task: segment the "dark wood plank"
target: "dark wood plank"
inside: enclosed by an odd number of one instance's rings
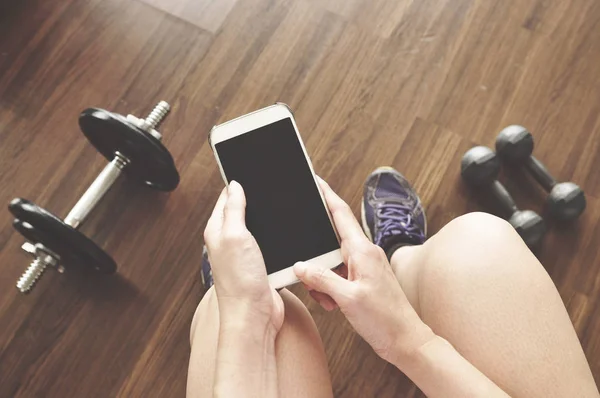
[[[419,192],[427,209],[430,235],[461,213],[494,208],[461,182],[459,164],[463,152],[476,143],[493,145],[496,132],[508,123],[526,124],[536,138],[536,154],[560,180],[575,179],[589,194],[588,210],[580,220],[568,225],[553,224],[539,257],[561,292],[596,378],[600,379],[600,248],[600,108],[600,4],[593,0],[526,0],[516,3],[476,0],[373,1],[367,0],[200,0],[69,0],[27,0],[0,4],[0,203],[19,195],[33,200],[63,217],[106,162],[79,133],[76,117],[81,109],[93,105],[142,116],[159,100],[168,100],[174,108],[160,129],[181,173],[181,186],[171,194],[152,192],[121,179],[81,229],[118,260],[119,276],[95,280],[72,270],[64,275],[48,272],[29,296],[18,295],[13,285],[29,260],[18,250],[23,239],[12,230],[9,212],[0,212],[0,325],[0,397],[11,397],[184,396],[189,349],[188,332],[193,312],[203,292],[198,279],[202,231],[222,184],[206,137],[212,125],[280,100],[291,104],[316,169],[358,213],[364,179],[376,166],[391,165],[405,173]],[[423,396],[406,377],[374,354],[338,312],[326,313],[315,304],[300,285],[290,289],[304,301],[314,317],[324,341],[336,396]],[[501,177],[520,205],[543,213],[545,193],[518,170],[506,169]]]

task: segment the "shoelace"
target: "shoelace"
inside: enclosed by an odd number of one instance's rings
[[[426,239],[423,232],[412,220],[411,212],[412,208],[398,203],[385,203],[377,208],[378,222],[378,233],[375,244],[380,245],[387,237],[398,235],[403,235],[416,242],[422,242]]]

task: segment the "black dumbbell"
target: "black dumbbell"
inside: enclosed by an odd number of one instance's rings
[[[535,249],[539,246],[546,232],[545,224],[542,218],[536,213],[530,210],[519,210],[511,196],[502,184],[497,180],[500,170],[500,161],[496,154],[489,148],[482,146],[477,146],[466,152],[461,161],[461,173],[462,177],[468,184],[478,188],[486,189],[496,200],[504,211],[509,222],[516,230],[525,242],[530,248]]]
[[[96,205],[123,172],[133,179],[160,191],[173,191],[179,183],[179,175],[170,152],[160,143],[162,137],[156,129],[170,109],[168,102],[161,101],[146,119],[139,119],[132,115],[124,116],[93,107],[82,112],[79,118],[79,124],[83,133],[102,155],[110,161],[68,214],[64,221],[29,201],[18,198],[10,202],[9,210],[15,217],[13,225],[28,241],[21,248],[34,256],[34,260],[18,281],[17,288],[24,293],[28,292],[48,266],[52,266],[60,272],[64,272],[63,264],[69,266],[81,266],[107,274],[114,273],[117,267],[113,258],[77,229]]]
[[[583,190],[577,185],[571,182],[558,183],[552,176],[542,163],[533,156],[534,143],[532,134],[524,127],[516,125],[512,125],[502,130],[499,134],[496,140],[496,149],[500,157],[510,163],[525,166],[526,169],[534,178],[549,194],[547,198],[547,205],[549,213],[559,220],[572,220],[580,216],[586,208],[586,200]]]

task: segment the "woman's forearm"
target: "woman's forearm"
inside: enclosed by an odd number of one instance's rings
[[[221,322],[218,342],[214,388],[214,397],[262,397],[269,398],[278,396],[277,372],[275,356],[275,345],[276,333],[273,328],[256,321],[249,316],[242,315],[233,321]]]
[[[392,363],[405,374],[429,397],[435,398],[440,397],[508,397],[508,395],[469,362],[449,343],[440,336],[436,336],[408,356],[399,357]]]

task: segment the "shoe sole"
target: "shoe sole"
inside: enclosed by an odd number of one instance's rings
[[[363,230],[366,235],[371,242],[373,242],[373,237],[368,226],[366,219],[366,211],[365,206],[364,192],[361,203],[361,222]],[[398,173],[393,167],[387,166],[383,166],[376,169],[369,177],[376,174],[380,174],[384,172],[393,172]],[[424,235],[427,239],[427,230],[428,226],[427,221],[427,217],[423,208],[423,216],[425,227]],[[420,205],[422,206],[422,202],[418,194],[415,193],[418,199]]]

